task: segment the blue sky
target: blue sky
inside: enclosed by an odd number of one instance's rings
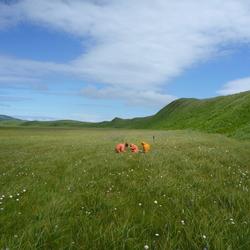
[[[74,0],[70,1],[56,0],[22,0],[5,2],[0,0],[0,113],[32,120],[72,119],[86,121],[96,121],[109,120],[115,117],[132,117],[150,115],[177,98],[184,97],[206,98],[221,95],[225,95],[250,90],[250,18],[250,3],[244,0],[236,1],[222,1],[212,0],[207,3],[201,3],[197,0],[177,1],[157,0],[153,2],[145,0],[108,1]]]

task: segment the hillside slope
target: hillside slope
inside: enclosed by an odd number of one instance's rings
[[[184,98],[174,101],[152,116],[139,118],[127,119],[116,118],[111,121],[106,121],[98,123],[82,122],[69,120],[53,121],[26,121],[18,120],[0,119],[0,126],[14,126],[37,127],[78,127],[101,128],[122,128],[145,129],[189,129],[215,133],[220,133],[239,138],[250,138],[250,91],[237,94],[201,100]]]
[[[15,118],[10,116],[4,115],[0,115],[0,126],[11,127],[18,126],[22,124],[23,122],[23,120]]]
[[[188,99],[184,98],[174,101],[162,109],[157,113],[154,116],[142,118],[126,119],[121,119],[117,118],[108,123],[104,124],[104,127],[131,128],[165,129],[192,129],[209,132],[226,134],[231,136],[244,137],[250,137],[250,91],[228,96],[224,96],[202,100],[194,99]]]
[[[157,113],[151,120],[150,127],[155,128],[168,129],[166,128],[182,129],[187,128],[198,129],[204,131],[230,134],[234,134],[235,132],[249,127],[250,123],[250,91],[239,94],[202,100],[192,99],[180,99],[167,106]]]

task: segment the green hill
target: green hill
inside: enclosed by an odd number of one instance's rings
[[[240,130],[245,131],[249,128],[250,122],[250,91],[239,94],[202,100],[192,99],[180,99],[173,102],[161,110],[146,123],[150,128],[173,129],[185,129],[189,128],[203,131],[228,134],[232,135],[236,133]]]
[[[68,120],[54,121],[31,121],[9,120],[0,120],[0,126],[10,126],[61,127],[84,127],[107,128],[127,128],[150,129],[161,129],[165,130],[188,129],[196,130],[214,133],[220,133],[239,138],[250,138],[250,91],[249,91],[227,96],[222,96],[203,100],[182,98],[174,101],[152,116],[139,118],[127,119],[116,118],[111,121],[106,121],[98,123],[91,123]]]
[[[11,119],[6,119],[2,118],[4,119],[0,119],[0,127],[90,127],[94,126],[94,124],[89,122],[83,122],[71,120],[66,120],[46,121],[35,121],[37,120],[31,121],[21,120],[13,118]],[[3,115],[2,115],[3,117],[5,116]]]
[[[56,121],[26,121],[22,122],[21,126],[30,127],[89,127],[93,124],[88,122],[83,122],[71,120],[58,120]]]
[[[143,118],[123,119],[116,118],[110,122],[101,125],[105,127],[126,128],[137,128],[160,129],[190,129],[215,133],[221,133],[233,136],[248,138],[250,138],[250,91],[228,96],[224,96],[202,100],[182,98],[172,102],[153,116]]]
[[[15,118],[10,116],[4,115],[0,115],[0,126],[10,127],[17,126],[21,125],[23,122],[23,120]]]

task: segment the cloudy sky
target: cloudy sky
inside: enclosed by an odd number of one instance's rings
[[[88,121],[110,120],[115,117],[130,117],[151,115],[176,98],[185,97],[205,98],[250,90],[250,0],[211,0],[207,1],[193,0],[50,0],[0,0],[0,114],[4,114],[29,119],[47,120],[52,119],[74,119]]]

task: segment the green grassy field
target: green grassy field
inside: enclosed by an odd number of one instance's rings
[[[250,149],[250,142],[231,139],[224,136],[187,131],[116,130],[80,129],[41,129],[1,128],[0,136],[0,249],[109,249],[154,249],[225,249],[229,250],[250,249],[250,197],[249,193]],[[124,141],[138,144],[142,140],[152,143],[152,151],[148,154],[114,153],[115,144]],[[156,138],[155,142],[151,142],[153,134]]]

